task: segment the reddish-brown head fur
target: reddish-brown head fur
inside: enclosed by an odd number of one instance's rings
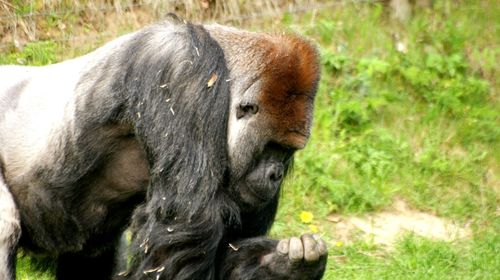
[[[276,138],[276,142],[295,148],[303,148],[309,136],[312,119],[313,104],[320,73],[317,51],[309,42],[294,36],[273,37],[271,42],[263,42],[268,48],[265,61],[269,62],[264,66],[261,76],[263,83],[262,92],[259,98],[259,103],[266,115]]]
[[[311,128],[314,99],[320,74],[317,50],[307,41],[297,36],[291,35],[274,35],[250,32],[217,25],[211,25],[206,27],[223,49],[230,72],[231,94],[231,111],[228,130],[228,148],[234,170],[237,163],[251,160],[253,156],[260,153],[268,143],[273,142],[282,146],[297,149],[304,147],[309,137]],[[253,104],[259,110],[253,114],[239,118],[237,112],[239,107],[246,104]]]

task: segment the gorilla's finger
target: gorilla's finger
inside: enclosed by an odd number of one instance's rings
[[[304,254],[304,259],[308,262],[313,262],[318,260],[320,255],[318,251],[317,244],[317,243],[314,239],[310,234],[305,234],[301,236],[302,244],[303,242]]]
[[[277,246],[277,251],[278,253],[283,255],[287,255],[289,251],[289,239],[283,239],[285,240],[280,240]]]
[[[289,259],[292,261],[298,261],[302,259],[303,259],[304,254],[303,245],[300,239],[296,237],[292,237],[291,239],[290,237],[289,250]]]
[[[320,238],[317,242],[317,247],[319,255],[322,256],[326,254],[327,254],[328,251],[327,246],[325,241],[321,239]]]

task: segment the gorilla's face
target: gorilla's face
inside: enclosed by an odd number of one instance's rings
[[[308,41],[292,35],[278,35],[272,36],[237,30],[214,25],[207,28],[222,47],[230,73],[231,93],[228,127],[229,180],[230,193],[240,202],[243,210],[252,210],[264,206],[276,196],[287,170],[291,164],[294,151],[304,147],[309,137],[311,127],[313,106],[320,74],[318,52]]]
[[[317,50],[308,42],[293,36],[276,36],[258,35],[250,32],[240,33],[228,28],[224,36],[216,29],[212,29],[212,34],[223,47],[230,72],[231,93],[230,112],[228,124],[228,151],[230,163],[229,193],[233,194],[244,210],[253,210],[264,206],[276,196],[287,170],[291,164],[294,151],[304,147],[309,137],[312,120],[313,104],[320,74]],[[226,36],[230,36],[231,40],[227,40]]]
[[[252,210],[264,206],[277,195],[284,177],[292,163],[294,151],[304,147],[309,137],[313,106],[313,99],[310,95],[283,88],[266,85],[265,80],[251,80],[250,85],[243,86],[242,95],[232,96],[228,133],[228,145],[230,164],[230,185],[243,209]]]

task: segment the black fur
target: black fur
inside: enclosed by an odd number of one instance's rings
[[[136,216],[145,218],[136,218],[136,229],[133,246],[136,252],[131,270],[130,279],[150,278],[143,272],[160,267],[166,267],[160,274],[166,279],[211,279],[215,277],[215,269],[214,262],[218,245],[224,233],[225,224],[238,222],[237,208],[226,196],[223,189],[227,166],[226,137],[229,102],[229,89],[226,81],[228,73],[222,50],[202,27],[187,24],[189,37],[183,59],[189,61],[179,63],[172,53],[165,53],[163,58],[156,57],[152,60],[136,58],[134,49],[141,47],[140,42],[131,45],[128,51],[131,55],[126,62],[126,74],[124,84],[117,87],[127,89],[122,93],[127,99],[127,109],[125,115],[136,123],[135,132],[146,150],[151,168],[151,180],[145,205],[136,211]],[[213,86],[208,87],[207,82],[214,73],[219,79]],[[142,76],[146,72],[159,75],[157,77]],[[173,133],[173,136],[165,137],[165,133]],[[167,63],[158,64],[158,59]],[[133,77],[143,77],[137,81]],[[130,63],[139,60],[140,64]]]

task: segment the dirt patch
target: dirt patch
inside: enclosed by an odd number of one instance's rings
[[[328,220],[335,223],[335,229],[332,235],[334,239],[347,243],[361,238],[365,240],[370,240],[377,244],[392,248],[396,240],[404,234],[410,232],[420,236],[435,240],[452,241],[467,238],[471,236],[470,229],[450,220],[426,213],[417,211],[410,209],[404,201],[398,200],[389,210],[361,217],[351,216],[331,215]]]

